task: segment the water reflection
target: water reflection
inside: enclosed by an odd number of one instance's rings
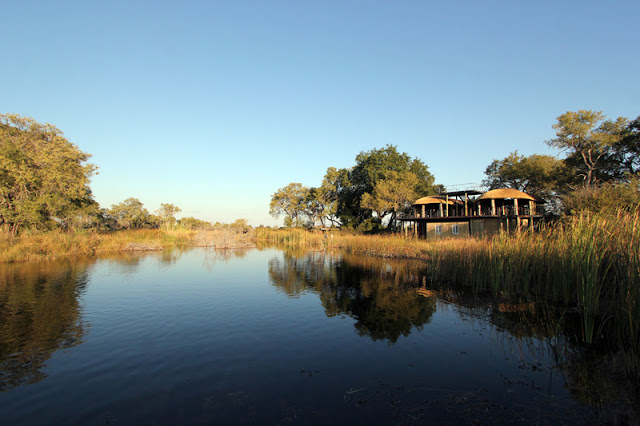
[[[404,424],[521,422],[538,423],[606,422],[625,424],[639,424],[639,382],[623,370],[638,360],[631,354],[610,354],[578,343],[579,321],[572,323],[574,315],[537,301],[485,299],[431,280],[425,262],[361,257],[341,253],[294,251],[283,252],[233,251],[199,249],[141,253],[121,253],[88,260],[40,264],[0,265],[0,391],[40,381],[38,385],[0,394],[0,424],[40,424],[43,416],[53,419],[49,423],[99,423],[107,410],[124,425],[172,418],[174,423],[278,423],[278,412],[286,411],[286,422],[315,424],[380,422]],[[56,350],[77,345],[85,339],[85,344],[67,354],[57,354],[49,369],[43,368]],[[50,397],[63,387],[68,395],[63,409],[54,417],[59,401]],[[91,336],[82,320],[84,314],[91,322]],[[77,417],[89,409],[94,417]],[[22,404],[27,393],[34,401]],[[345,322],[324,317],[347,317]],[[287,327],[297,321],[305,326]],[[102,399],[90,397],[101,392]]]
[[[423,266],[420,262],[406,260],[402,261],[397,260],[391,261],[343,254],[341,255],[323,252],[285,252],[283,258],[272,258],[269,263],[269,274],[272,284],[289,297],[297,297],[306,292],[313,292],[318,294],[327,316],[346,315],[356,319],[355,327],[359,335],[370,337],[373,340],[386,340],[391,343],[396,342],[400,336],[408,336],[413,329],[421,330],[424,324],[429,322],[436,308],[436,299],[422,296],[416,292],[416,287],[420,280],[420,271]]]
[[[293,299],[311,291],[319,296],[327,316],[344,315],[354,318],[357,333],[375,340],[385,340],[392,343],[429,323],[436,310],[452,310],[471,326],[484,329],[492,335],[492,343],[503,355],[505,360],[516,359],[520,370],[532,373],[547,371],[550,383],[553,376],[560,376],[575,400],[592,407],[597,418],[607,422],[612,419],[623,424],[639,421],[640,389],[638,378],[638,356],[633,354],[608,353],[607,349],[581,345],[579,340],[580,320],[576,313],[540,302],[507,299],[503,300],[484,299],[463,288],[452,288],[440,283],[431,283],[424,262],[408,260],[395,260],[354,256],[342,253],[293,251],[285,251],[282,257],[275,257],[269,261],[269,274],[271,282],[278,290]],[[533,384],[504,376],[505,386],[512,389]],[[543,394],[547,391],[537,384],[533,391]]]
[[[49,263],[0,266],[0,391],[5,391],[23,384],[35,383],[47,376],[41,371],[44,364],[56,350],[71,347],[80,343],[85,333],[85,327],[82,323],[79,296],[85,291],[87,282],[87,262],[82,262]]]
[[[212,270],[216,263],[221,262],[226,263],[232,259],[240,259],[245,258],[249,250],[245,248],[233,249],[218,249],[207,247],[202,249],[204,254],[203,264],[208,270]]]

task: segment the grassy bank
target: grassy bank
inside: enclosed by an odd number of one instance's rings
[[[622,346],[640,346],[640,225],[637,213],[618,212],[594,214],[587,212],[568,218],[563,222],[534,233],[526,232],[499,235],[491,239],[466,238],[431,241],[409,239],[398,236],[372,236],[344,235],[337,232],[331,236],[299,230],[261,230],[255,237],[275,244],[304,246],[311,249],[340,248],[349,253],[378,256],[420,258],[425,260],[433,285],[458,285],[467,287],[477,294],[490,292],[494,295],[553,303],[579,313],[582,325],[582,338],[586,343],[614,335]]]
[[[93,255],[106,252],[159,250],[164,247],[189,245],[193,231],[166,231],[146,229],[142,230],[127,230],[112,232],[84,231],[61,231],[57,230],[46,232],[22,233],[18,235],[0,234],[0,262],[18,262],[23,261],[46,260],[66,256]]]
[[[148,229],[139,230],[123,230],[111,232],[87,231],[73,231],[27,232],[16,235],[6,233],[0,234],[0,262],[15,262],[45,260],[61,257],[94,255],[102,253],[130,251],[151,251],[171,247],[202,246],[218,248],[243,248],[254,246],[252,235],[225,229],[221,230],[199,231],[178,229],[170,230]]]

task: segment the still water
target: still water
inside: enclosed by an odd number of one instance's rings
[[[575,366],[584,362],[570,332],[561,332],[538,319],[540,312],[532,303],[513,304],[471,302],[460,293],[430,288],[423,262],[394,261],[318,252],[291,253],[273,249],[227,252],[197,249],[55,262],[0,266],[0,424],[119,424],[365,424],[502,423],[587,423],[606,418],[611,410],[585,389],[595,379]]]

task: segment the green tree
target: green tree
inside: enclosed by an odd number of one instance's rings
[[[93,164],[87,163],[90,156],[79,150],[77,146],[68,141],[60,130],[49,124],[41,124],[30,118],[21,117],[14,114],[0,114],[0,226],[15,234],[23,227],[45,229],[62,226],[69,226],[85,222],[77,217],[89,214],[87,207],[95,204],[89,185],[91,177],[97,168]]]
[[[156,212],[159,218],[161,225],[168,228],[176,224],[176,220],[175,215],[183,211],[178,207],[172,204],[168,203],[162,203],[160,207]]]
[[[433,175],[428,171],[428,167],[420,159],[412,159],[408,154],[398,152],[396,146],[388,145],[384,148],[361,152],[356,158],[356,164],[349,174],[350,187],[346,188],[341,194],[340,208],[338,213],[342,223],[352,226],[357,226],[372,218],[372,209],[363,206],[362,201],[364,194],[372,194],[378,182],[399,176],[393,173],[407,174],[412,173],[416,178],[414,192],[419,195],[433,193],[435,189]]]
[[[553,127],[556,131],[556,138],[546,141],[548,145],[568,152],[568,157],[574,157],[580,166],[580,173],[583,178],[585,187],[590,187],[599,179],[604,177],[607,173],[600,173],[605,162],[603,158],[612,155],[614,146],[618,144],[628,123],[627,119],[620,117],[615,121],[606,120],[602,112],[587,110],[580,110],[576,112],[567,112],[557,118],[557,122]]]
[[[398,211],[403,210],[419,197],[417,191],[420,186],[416,174],[410,171],[399,172],[395,171],[390,171],[385,179],[378,180],[371,193],[365,193],[362,198],[361,207],[367,209],[372,209],[381,222],[389,213],[393,215],[389,222],[389,226],[393,225],[395,217]]]
[[[342,196],[351,185],[349,178],[349,169],[337,169],[333,167],[329,167],[326,172],[321,185],[316,192],[316,197],[323,206],[322,217],[328,220],[332,226],[340,226],[339,213],[341,209],[341,203],[346,197]],[[343,211],[345,206],[342,206]]]
[[[318,221],[320,221],[321,225],[324,226],[325,213],[324,213],[326,206],[322,199],[321,188],[309,188],[303,200],[303,213],[308,219],[308,225],[313,228]]]
[[[302,217],[304,213],[305,203],[309,189],[300,183],[290,183],[290,184],[277,190],[272,196],[270,204],[270,213],[273,217],[277,218],[284,214],[285,226],[298,226],[302,225]]]
[[[623,131],[620,139],[613,147],[613,152],[611,156],[606,159],[610,168],[612,177],[616,180],[625,181],[631,177],[640,173],[640,115],[635,120],[631,121]]]
[[[136,229],[148,227],[150,224],[150,217],[149,213],[140,200],[131,197],[118,204],[114,204],[108,212],[111,217],[115,219],[117,228],[124,229]]]
[[[620,209],[628,211],[637,211],[640,207],[640,177],[633,175],[625,182],[605,182],[597,186],[579,188],[566,194],[563,201],[566,212],[571,213],[582,211],[602,212],[600,211],[614,212]]]
[[[513,188],[544,199],[552,198],[559,190],[562,182],[566,180],[566,168],[564,162],[548,155],[541,155],[535,154],[527,157],[519,155],[517,150],[501,160],[495,160],[486,168],[485,173],[487,177],[482,183],[490,189],[505,188]]]
[[[192,217],[185,217],[178,220],[179,225],[187,229],[192,230],[208,230],[213,229],[213,225],[209,222],[199,219]]]

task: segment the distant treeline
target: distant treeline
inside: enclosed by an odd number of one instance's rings
[[[163,203],[155,213],[150,213],[137,198],[129,198],[108,208],[103,208],[94,200],[89,181],[98,167],[88,162],[90,155],[82,151],[64,137],[62,132],[53,125],[39,123],[32,119],[13,114],[0,114],[0,230],[13,234],[26,230],[79,229],[117,229],[172,228],[179,226],[186,229],[215,229],[226,225],[214,224],[191,217],[176,220],[176,215],[181,212],[181,208],[169,203]],[[240,219],[233,226],[248,227],[246,220]]]
[[[640,116],[632,121],[622,117],[609,121],[600,111],[580,110],[561,114],[553,127],[556,131],[556,138],[544,142],[567,153],[562,159],[547,155],[521,156],[516,150],[503,159],[493,161],[485,170],[486,179],[482,183],[489,189],[502,188],[514,188],[545,199],[550,214],[557,215],[583,210],[634,208],[640,201]],[[329,167],[320,187],[306,187],[299,183],[292,183],[277,190],[271,197],[270,212],[274,217],[284,216],[285,226],[340,226],[365,231],[379,229],[386,220],[391,224],[396,213],[406,211],[417,198],[438,193],[442,186],[434,184],[434,178],[423,161],[398,152],[395,146],[389,145],[384,148],[363,152],[356,156],[354,167],[339,169]]]

